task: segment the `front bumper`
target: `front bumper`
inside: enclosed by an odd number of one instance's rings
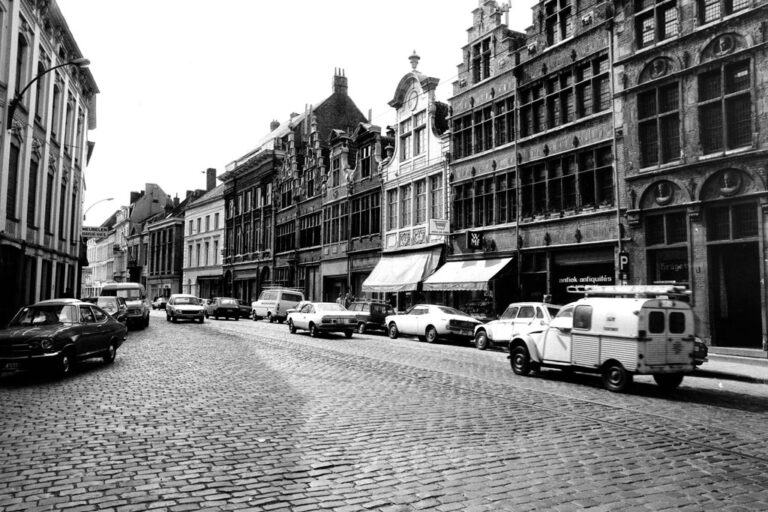
[[[199,319],[204,318],[204,313],[201,309],[201,311],[174,311],[171,316],[180,319]]]
[[[356,320],[351,322],[341,323],[322,323],[317,326],[318,330],[322,332],[340,332],[351,331],[355,330],[357,325]]]

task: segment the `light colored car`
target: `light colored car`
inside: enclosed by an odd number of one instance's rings
[[[166,320],[176,322],[180,319],[196,320],[203,324],[205,308],[198,297],[188,294],[172,294],[169,299],[165,309],[166,313]]]
[[[295,307],[287,309],[285,314],[289,314],[300,310],[306,305],[310,303],[311,303],[311,301],[303,300],[305,301],[300,301]]]
[[[303,292],[292,289],[275,288],[262,291],[258,299],[251,304],[252,310],[252,319],[255,321],[261,318],[266,318],[271,322],[276,321],[281,322],[287,319],[289,309],[296,308],[298,303],[305,300]]]
[[[509,304],[499,319],[479,325],[474,329],[474,342],[476,347],[481,350],[495,346],[502,346],[506,348],[514,333],[523,332],[530,329],[546,326],[558,313],[560,306],[539,302],[518,302]]]
[[[404,314],[388,315],[384,321],[390,338],[397,338],[399,334],[416,335],[421,340],[432,343],[443,337],[472,339],[475,327],[481,323],[474,318],[456,309],[447,306],[437,305],[422,305],[414,305]]]
[[[343,332],[347,338],[351,337],[356,327],[356,313],[349,311],[340,304],[328,302],[311,302],[304,305],[300,310],[289,313],[287,321],[290,333],[294,333],[299,329],[308,330],[311,337],[315,337],[322,333],[337,332]]]

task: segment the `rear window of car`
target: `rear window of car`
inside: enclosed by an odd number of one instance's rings
[[[665,326],[665,314],[661,311],[652,311],[649,315],[648,328],[649,332],[655,334],[663,333]]]
[[[685,315],[680,312],[671,312],[669,315],[669,327],[670,333],[679,334],[685,332]]]
[[[303,299],[300,295],[292,293],[288,293],[284,292],[282,298],[282,300],[286,301],[299,302]]]
[[[223,298],[225,299],[221,299],[221,304],[226,305],[232,305],[237,306],[238,304],[237,300],[233,299]]]

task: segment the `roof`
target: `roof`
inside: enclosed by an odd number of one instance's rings
[[[85,304],[85,302],[79,299],[69,298],[56,298],[52,299],[49,299],[37,302],[33,306],[44,305],[68,305]]]

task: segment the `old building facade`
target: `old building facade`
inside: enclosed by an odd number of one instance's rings
[[[622,131],[620,165],[625,171],[629,200],[627,216],[630,239],[630,281],[634,283],[671,282],[687,286],[692,292],[691,301],[698,321],[697,332],[719,352],[766,357],[767,350],[766,225],[768,209],[766,162],[768,135],[766,131],[766,86],[768,1],[668,0],[661,2],[624,2],[615,13],[617,94]]]
[[[92,146],[86,134],[96,126],[93,105],[98,89],[91,72],[81,67],[86,64],[73,36],[55,2],[25,0],[21,1],[0,1],[0,92],[4,99],[4,120],[0,144],[0,280],[10,292],[0,296],[0,322],[8,320],[22,305],[50,297],[73,296],[79,293],[81,260],[81,226],[83,178]]]

